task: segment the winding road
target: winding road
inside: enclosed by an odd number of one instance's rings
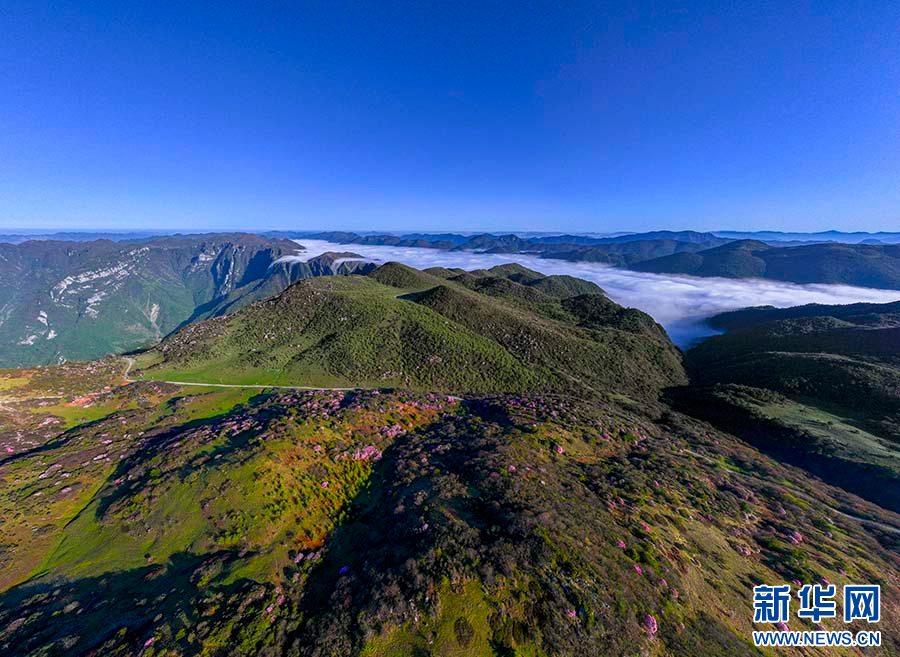
[[[127,364],[123,377],[127,383],[145,382],[152,383],[163,383],[182,386],[226,388],[278,389],[299,390],[308,390],[347,391],[361,390],[363,388],[357,387],[333,387],[263,384],[234,384],[214,383],[192,382],[169,380],[153,379],[146,379],[142,378],[138,379],[130,378],[129,374],[135,363],[135,359],[130,357],[124,357]]]

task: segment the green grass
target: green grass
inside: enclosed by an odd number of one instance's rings
[[[99,402],[85,407],[63,403],[39,408],[40,413],[48,413],[62,419],[65,427],[69,428],[101,419],[116,411],[135,407],[131,405],[123,405],[119,400],[113,400],[106,402]]]
[[[861,429],[850,423],[846,419],[811,406],[785,400],[779,403],[771,403],[757,407],[760,413],[767,417],[810,434],[822,443],[822,449],[846,458],[879,464],[900,473],[900,453],[895,444]]]
[[[563,302],[525,285],[487,273],[474,277],[474,290],[397,264],[388,264],[367,276],[331,277],[299,282],[272,300],[256,304],[229,317],[187,327],[138,361],[139,376],[145,379],[256,385],[292,385],[326,387],[392,387],[459,392],[577,391],[590,394],[614,389],[636,397],[654,397],[660,388],[683,378],[678,353],[653,322],[622,324],[614,309],[623,310],[603,297],[604,315],[592,314],[590,325],[581,326],[579,314],[563,308]]]
[[[661,424],[634,408],[555,397],[494,397],[457,402],[441,396],[409,393],[293,393],[220,389],[190,390],[139,382],[111,395],[142,402],[69,431],[66,439],[0,468],[0,509],[4,522],[3,566],[21,569],[0,598],[0,627],[24,617],[27,621],[8,635],[24,654],[37,654],[75,635],[73,654],[134,652],[155,636],[155,650],[187,654],[317,654],[311,649],[376,657],[425,654],[446,656],[629,654],[753,654],[745,646],[752,625],[747,605],[754,581],[879,581],[897,569],[881,539],[837,512],[847,497],[757,454],[745,444],[673,414]],[[640,624],[649,612],[659,621],[660,635],[650,639]],[[355,459],[353,452],[371,445],[382,451],[382,460]],[[858,502],[859,512],[890,522],[876,507]],[[885,609],[895,609],[895,593],[885,586]],[[801,545],[786,541],[791,530],[803,533]],[[884,628],[888,642],[896,640],[890,622]]]
[[[28,377],[14,377],[4,376],[0,378],[0,391],[4,391],[27,385],[30,380]]]
[[[494,657],[495,653],[490,643],[492,632],[488,621],[492,608],[486,599],[480,582],[471,581],[457,591],[445,584],[437,595],[441,601],[440,614],[417,625],[411,623],[386,632],[366,645],[359,657],[406,657],[426,650],[434,657]],[[525,650],[520,650],[515,654],[526,655]]]
[[[215,337],[202,348],[206,356],[198,358],[180,350],[162,364],[141,371],[142,378],[242,384],[297,385],[331,387],[408,387],[422,389],[486,390],[522,389],[534,380],[534,375],[500,346],[420,306],[398,298],[398,290],[365,278],[349,277],[328,282],[328,289],[321,279],[293,287],[275,301],[252,307],[224,321]],[[186,329],[178,339],[190,339],[204,327]],[[271,317],[279,316],[279,323],[273,325]]]

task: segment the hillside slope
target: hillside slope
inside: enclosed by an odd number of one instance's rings
[[[526,286],[515,281],[524,268],[501,267],[489,272],[466,273],[444,278],[391,262],[364,276],[327,277],[301,281],[273,299],[258,303],[232,315],[188,326],[139,359],[139,369],[145,378],[185,381],[219,381],[222,377],[240,382],[269,384],[302,381],[304,385],[340,387],[357,386],[398,386],[455,392],[505,392],[530,390],[599,392],[613,390],[636,397],[655,397],[661,388],[684,381],[679,354],[660,328],[641,312],[619,308],[600,293],[562,298],[541,292],[541,283],[563,295],[593,288],[533,273]],[[584,297],[592,298],[608,312],[588,312]]]
[[[296,244],[249,235],[223,234],[169,237],[127,242],[98,241],[82,242],[30,241],[18,245],[0,244],[0,288],[8,292],[0,304],[0,366],[56,362],[61,359],[87,359],[152,344],[188,318],[196,307],[263,276],[277,258],[296,251]]]
[[[630,406],[541,395],[452,397],[430,393],[186,389],[159,383],[120,384],[121,362],[3,372],[0,414],[0,565],[0,651],[5,655],[299,655],[487,657],[542,655],[762,655],[750,645],[752,585],[759,582],[881,583],[884,655],[900,651],[898,532],[900,518],[766,458],[733,438],[657,405]],[[808,621],[793,619],[791,629],[815,629]],[[825,620],[828,629],[846,629],[841,620]],[[51,407],[42,405],[49,395],[62,395]]]
[[[713,317],[712,325],[729,332],[706,341],[688,352],[687,362],[692,381],[692,405],[721,426],[817,474],[895,510],[900,510],[900,309],[900,303],[835,306],[811,305],[788,309],[754,308]]]

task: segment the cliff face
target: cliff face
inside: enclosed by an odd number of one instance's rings
[[[269,276],[272,265],[281,257],[297,252],[297,245],[291,241],[240,234],[201,236],[180,236],[125,242],[102,240],[87,242],[31,241],[16,245],[0,244],[0,287],[8,293],[0,303],[0,366],[36,365],[75,359],[88,359],[152,344],[192,316],[196,308]]]

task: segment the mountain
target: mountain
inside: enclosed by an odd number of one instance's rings
[[[691,231],[656,231],[650,233],[597,237],[578,235],[532,236],[481,234],[467,237],[454,234],[366,235],[344,232],[318,232],[286,233],[293,236],[329,241],[342,244],[365,244],[493,253],[531,253],[543,257],[576,261],[601,262],[623,267],[679,252],[692,252],[727,243],[729,240],[710,234]]]
[[[867,232],[861,231],[849,232],[830,230],[831,231],[810,232],[756,231],[712,231],[716,235],[724,238],[737,240],[744,239],[757,240],[776,245],[780,243],[802,243],[833,242],[850,244],[863,243],[872,240],[883,243],[900,243],[900,232]]]
[[[213,315],[246,302],[275,293],[300,276],[336,272],[325,256],[312,263],[277,264],[280,258],[295,254],[299,247],[294,242],[244,234],[214,234],[166,237],[120,242],[105,240],[77,242],[31,240],[17,245],[0,244],[0,288],[6,292],[0,304],[0,366],[43,364],[74,359],[87,359],[149,346],[192,317]]]
[[[754,240],[740,240],[721,246],[692,253],[680,253],[649,260],[632,265],[635,270],[656,273],[667,273],[738,278],[755,277],[805,284],[810,283],[842,284],[873,288],[900,289],[900,245],[840,244],[827,243],[777,248]]]
[[[639,233],[630,233],[604,237],[594,237],[567,235],[544,237],[536,237],[535,241],[542,243],[595,244],[601,244],[624,243],[638,241],[673,241],[700,244],[708,247],[712,245],[728,243],[729,238],[721,237],[715,233],[691,231],[692,230],[675,231],[664,230]]]
[[[543,236],[508,234],[498,235],[487,233],[470,236],[450,234],[364,235],[348,232],[333,231],[329,232],[304,232],[283,234],[293,237],[324,240],[344,244],[366,244],[478,251],[497,253],[531,252],[535,253],[578,252],[588,247],[596,247],[594,253],[626,253],[642,249],[651,250],[647,246],[628,247],[628,243],[667,244],[669,249],[652,256],[664,255],[680,248],[694,250],[724,244],[730,241],[712,234],[692,231],[662,231],[601,237],[582,235],[561,235]]]
[[[599,262],[621,267],[631,268],[636,264],[674,254],[688,254],[707,249],[709,244],[691,241],[681,241],[669,239],[649,239],[645,240],[631,240],[601,244],[577,246],[563,243],[542,246],[540,254],[543,257],[574,261]]]
[[[270,232],[266,235],[295,238],[318,239],[341,243],[407,245],[414,242],[437,243],[453,243],[456,247],[471,250],[484,250],[504,248],[517,249],[527,248],[540,249],[542,245],[562,244],[575,246],[617,244],[639,241],[675,241],[710,246],[723,244],[732,241],[714,234],[687,230],[683,231],[654,231],[643,233],[626,233],[608,236],[561,234],[549,235],[524,233],[497,235],[489,233],[466,235],[448,233],[386,234],[361,234],[343,231]]]
[[[270,265],[264,276],[239,286],[227,294],[217,297],[209,302],[197,307],[194,312],[183,324],[188,324],[198,320],[221,316],[239,309],[253,302],[274,296],[298,280],[320,276],[343,275],[354,273],[364,274],[375,268],[375,264],[365,261],[359,255],[352,252],[328,252],[308,259],[299,259],[295,256],[283,256]]]
[[[761,242],[749,240],[741,240],[717,247],[690,253],[679,253],[648,260],[634,265],[633,269],[654,273],[664,273],[685,274],[697,276],[718,276],[734,278],[763,277],[766,273],[766,262],[763,257],[764,252],[773,248]]]
[[[20,244],[29,240],[33,241],[37,240],[44,241],[94,241],[99,240],[122,241],[136,241],[169,235],[169,231],[153,230],[139,230],[137,231],[26,231],[9,234],[0,234],[0,243]]]
[[[732,239],[745,234],[733,232],[659,231],[608,236],[578,235],[492,234],[464,235],[452,233],[364,234],[342,231],[273,231],[265,234],[272,239],[287,237],[323,240],[341,244],[377,245],[493,253],[526,253],[546,258],[583,262],[597,262],[644,272],[663,274],[681,274],[705,277],[762,278],[804,284],[813,283],[838,284],[900,290],[900,245],[891,233],[819,233],[813,234],[749,233],[745,235],[764,237],[769,241],[754,239]],[[257,299],[276,292],[276,286],[272,284],[247,297]],[[191,318],[211,317],[209,312],[200,311]],[[829,241],[835,239],[846,237],[848,244]],[[786,240],[798,235],[810,238],[802,240]],[[146,238],[138,241],[151,243],[160,238]],[[233,305],[225,299],[225,307]]]
[[[263,364],[286,348],[294,360],[339,368],[347,385],[367,386],[370,373],[397,367],[397,353],[412,354],[402,365],[413,383],[455,388],[465,384],[491,392],[447,392],[369,387],[349,391],[210,387],[123,380],[123,358],[0,372],[0,653],[13,657],[42,655],[417,656],[731,655],[739,657],[767,654],[751,645],[753,585],[761,583],[880,583],[883,655],[900,652],[900,517],[760,453],[735,437],[666,406],[649,391],[634,401],[634,382],[599,371],[573,382],[552,367],[573,364],[565,350],[578,347],[586,361],[594,359],[593,332],[615,331],[619,359],[657,343],[652,323],[590,292],[553,296],[540,290],[541,275],[514,267],[470,273],[386,265],[364,276],[306,279],[271,300],[180,330],[149,356],[195,345],[199,360],[219,363],[220,336],[242,330],[268,347],[258,353]],[[442,371],[422,374],[414,367],[442,341]],[[663,361],[644,375],[659,383],[680,378]],[[828,630],[871,629],[868,624],[837,619],[821,621]],[[312,369],[297,367],[289,385],[309,385]],[[229,367],[208,372],[231,386],[241,383]],[[551,329],[562,342],[558,349],[532,341]],[[814,630],[812,622],[791,616],[790,629]],[[498,392],[511,383],[534,388],[517,394]],[[539,393],[557,383],[577,384],[560,393]],[[834,649],[808,648],[806,655],[830,655]]]
[[[897,511],[900,507],[900,303],[884,304],[854,304],[843,306],[810,305],[785,309],[762,307],[718,315],[710,324],[728,332],[704,342],[688,353],[687,364],[692,377],[694,406],[704,410],[704,418],[826,479]]]
[[[597,391],[613,388],[637,398],[657,395],[659,389],[684,380],[679,353],[660,326],[642,312],[620,308],[592,284],[567,277],[547,277],[519,266],[507,265],[480,272],[424,272],[390,262],[363,276],[326,277],[299,281],[274,298],[259,302],[231,315],[187,326],[138,359],[138,369],[148,378],[188,381],[230,381],[271,384],[301,380],[318,386],[398,386],[442,392]]]

